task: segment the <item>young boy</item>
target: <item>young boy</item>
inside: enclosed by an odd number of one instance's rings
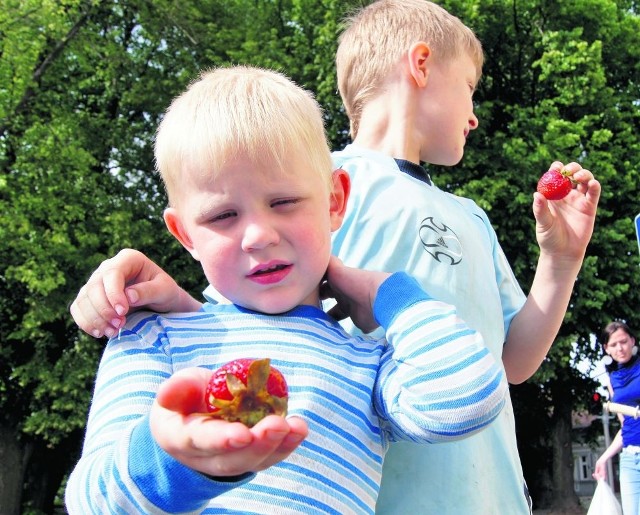
[[[339,89],[350,121],[353,144],[333,155],[335,166],[347,170],[352,181],[352,193],[343,226],[335,235],[332,251],[348,265],[378,270],[405,270],[445,301],[456,305],[463,319],[481,333],[496,359],[502,359],[509,382],[522,383],[537,370],[559,330],[593,229],[600,186],[591,173],[574,162],[566,166],[579,186],[564,200],[549,203],[540,193],[534,193],[533,205],[540,255],[531,289],[526,300],[513,274],[486,214],[473,201],[444,193],[432,184],[418,162],[450,166],[461,160],[467,135],[478,126],[472,96],[480,76],[483,57],[481,46],[473,32],[439,6],[422,0],[382,1],[369,5],[351,18],[340,39],[336,60]],[[484,431],[464,441],[429,447],[400,442],[386,456],[378,508],[379,513],[522,514],[531,509],[517,450],[512,406],[510,401],[500,417]]]
[[[333,169],[320,109],[311,96],[278,73],[238,66],[206,72],[172,103],[158,130],[154,155],[170,200],[163,217],[169,230],[200,264],[210,284],[232,304],[206,304],[198,312],[163,315],[141,311],[129,317],[119,336],[109,341],[99,368],[82,457],[71,475],[66,492],[68,513],[248,512],[253,513],[374,513],[384,454],[389,442],[402,439],[426,443],[452,440],[482,429],[499,415],[508,391],[503,372],[478,335],[455,316],[455,308],[432,299],[405,273],[368,272],[347,267],[331,255],[331,235],[341,224],[350,190],[347,172]],[[269,415],[252,428],[211,418],[205,412],[205,390],[212,370],[236,358],[270,358],[289,383],[289,419]],[[330,292],[364,330],[382,325],[388,338],[352,337],[320,309],[320,283],[326,271]]]
[[[562,321],[594,224],[600,186],[589,171],[574,162],[564,166],[579,184],[564,200],[551,202],[534,192],[533,209],[540,252],[536,273],[528,298],[523,294],[500,247],[486,214],[473,201],[445,193],[434,186],[419,162],[452,166],[461,160],[467,135],[479,125],[473,110],[472,95],[481,73],[483,55],[480,43],[470,29],[437,5],[423,0],[380,0],[362,9],[349,20],[340,42],[336,60],[340,91],[351,122],[353,144],[334,154],[334,163],[348,172],[353,185],[343,225],[334,235],[332,251],[348,265],[378,270],[407,271],[438,297],[457,306],[466,322],[481,333],[496,359],[502,359],[510,383],[520,383],[532,375],[546,355]],[[465,440],[432,447],[401,443],[392,445],[385,459],[382,487],[377,509],[380,513],[520,514],[530,512],[530,503],[517,451],[513,411],[510,401],[497,420],[485,430]],[[159,268],[134,251],[125,251],[103,263],[79,294],[71,312],[82,329],[96,335],[116,332],[130,306],[142,306],[152,302],[156,309],[194,309],[194,302]],[[554,162],[551,167],[562,168],[562,163]]]

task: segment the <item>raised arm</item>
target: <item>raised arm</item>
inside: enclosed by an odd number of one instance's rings
[[[374,403],[380,416],[389,422],[386,428],[394,440],[407,439],[423,443],[429,443],[458,439],[482,429],[497,417],[504,405],[508,388],[502,368],[487,349],[479,333],[471,329],[458,316],[454,306],[432,299],[413,278],[401,273],[391,275],[379,272],[370,272],[346,267],[333,257],[329,268],[328,281],[341,309],[341,315],[350,316],[361,329],[369,330],[378,325],[384,327],[389,344],[381,362],[375,392]]]
[[[503,352],[503,361],[509,382],[515,384],[521,383],[533,375],[544,359],[557,334],[567,309],[575,281],[582,265],[587,246],[592,236],[601,187],[590,171],[584,169],[577,163],[570,163],[563,168],[573,172],[573,179],[578,182],[577,186],[564,200],[548,201],[539,193],[534,193],[533,210],[536,221],[536,235],[541,250],[533,282],[525,304],[511,324]],[[556,162],[551,166],[562,169],[562,163]]]
[[[133,249],[123,249],[115,256],[102,262],[79,292],[70,309],[75,322],[82,330],[97,338],[102,336],[113,337],[124,324],[127,314],[138,309],[144,308],[160,312],[174,311],[179,312],[197,311],[201,304],[180,287],[164,270],[142,253]]]
[[[435,300],[421,290],[417,282],[403,274],[396,274],[382,285],[376,299],[375,313],[380,325],[384,327],[389,345],[379,372],[377,394],[374,401],[378,409],[390,421],[389,429],[396,439],[405,438],[421,443],[431,443],[460,439],[484,428],[498,416],[505,403],[508,387],[502,368],[487,348],[479,333],[471,329],[458,316],[454,306]]]

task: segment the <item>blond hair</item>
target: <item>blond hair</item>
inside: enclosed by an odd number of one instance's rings
[[[246,66],[235,66],[204,71],[185,92],[173,100],[157,130],[155,145],[156,168],[162,178],[171,203],[187,173],[197,173],[200,180],[214,180],[225,163],[237,156],[246,156],[253,162],[273,162],[279,170],[289,173],[297,173],[286,165],[287,157],[298,151],[304,156],[313,171],[320,174],[329,188],[333,167],[325,133],[321,108],[311,94],[278,72]]]
[[[350,122],[352,138],[356,137],[363,107],[377,92],[379,86],[389,75],[414,43],[423,41],[429,45],[434,61],[441,62],[461,56],[466,52],[476,64],[479,78],[484,58],[481,44],[474,32],[449,12],[434,3],[424,0],[378,0],[345,19],[345,29],[340,36],[336,59],[338,86]]]

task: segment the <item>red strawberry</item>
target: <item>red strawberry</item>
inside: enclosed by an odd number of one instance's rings
[[[208,384],[205,401],[211,415],[231,422],[240,421],[249,427],[253,426],[263,418],[270,414],[285,416],[287,411],[288,389],[286,382],[280,371],[270,366],[270,359],[258,359],[244,358],[231,361],[215,371]]]
[[[562,171],[551,169],[543,174],[538,183],[537,187],[537,191],[544,195],[549,200],[559,200],[567,196],[570,192],[573,186],[572,181],[569,176],[570,174],[563,169]]]

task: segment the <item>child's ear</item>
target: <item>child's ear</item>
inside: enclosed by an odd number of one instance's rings
[[[333,172],[332,179],[332,190],[330,196],[330,208],[331,230],[334,231],[340,228],[346,211],[347,203],[350,192],[351,185],[349,176],[345,170],[341,169],[338,169]]]
[[[429,59],[431,52],[427,43],[420,41],[411,46],[408,52],[408,60],[409,70],[418,87],[423,87],[426,85],[429,73],[429,67],[430,63]]]
[[[169,231],[191,254],[195,260],[200,260],[197,251],[194,247],[190,238],[179,216],[177,209],[170,207],[165,209],[163,215],[165,223]]]

